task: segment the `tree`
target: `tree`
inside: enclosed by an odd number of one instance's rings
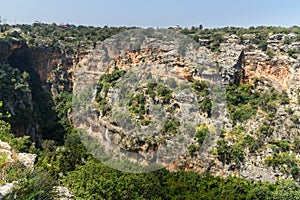
[[[198,141],[199,145],[203,145],[202,144],[204,141],[206,137],[209,133],[209,129],[208,129],[207,125],[202,125],[197,131],[195,137],[196,135],[196,137]]]
[[[273,199],[276,200],[288,200],[286,199],[293,200],[299,200],[300,198],[300,193],[299,186],[292,180],[280,180],[276,182],[276,188],[274,192],[273,193]]]
[[[246,198],[248,200],[271,200],[272,198],[272,192],[270,188],[270,184],[264,183],[258,183],[255,187],[250,190],[249,191]]]

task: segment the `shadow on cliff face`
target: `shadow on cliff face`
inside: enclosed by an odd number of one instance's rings
[[[28,127],[33,127],[32,124],[34,124],[35,130],[29,130],[32,137],[39,146],[40,143],[39,138],[47,139],[56,141],[58,144],[62,144],[63,142],[65,131],[62,125],[58,122],[59,120],[56,113],[53,109],[54,104],[52,96],[46,82],[42,82],[40,78],[40,74],[37,70],[43,68],[40,61],[36,53],[42,54],[48,50],[40,48],[42,49],[37,48],[33,49],[27,47],[23,47],[15,50],[8,58],[8,64],[13,67],[17,68],[22,72],[27,71],[30,75],[30,87],[32,94],[33,116],[29,116],[33,119],[31,120],[31,124],[28,124]]]

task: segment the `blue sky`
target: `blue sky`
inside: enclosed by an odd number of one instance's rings
[[[106,25],[111,26],[119,26],[164,27],[168,27],[178,24],[183,27],[197,26],[202,23],[204,27],[241,26],[245,27],[261,25],[289,26],[296,25],[300,26],[300,0],[106,0],[108,1],[100,0],[38,0],[0,0],[0,16],[7,19],[8,23],[31,23],[36,20],[46,23],[58,23],[67,22],[73,24],[93,25],[102,26]]]

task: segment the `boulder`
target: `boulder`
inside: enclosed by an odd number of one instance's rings
[[[65,187],[58,186],[54,188],[56,189],[58,193],[58,198],[56,199],[61,200],[68,200],[72,199],[73,195],[70,193],[69,189]]]
[[[0,186],[0,199],[4,199],[8,194],[12,192],[13,187],[13,183],[7,183],[7,184]]]
[[[11,150],[11,146],[6,142],[0,141],[0,148],[2,149]]]
[[[34,168],[35,158],[36,160],[37,155],[33,154],[23,153],[18,153],[17,156],[17,160],[23,163],[27,168],[32,169]]]

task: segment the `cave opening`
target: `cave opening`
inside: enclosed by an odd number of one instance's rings
[[[33,113],[32,111],[31,121],[28,127],[38,127],[34,130],[30,130],[36,133],[29,133],[36,145],[40,147],[40,139],[53,140],[59,144],[63,144],[64,136],[66,132],[63,127],[59,122],[59,119],[54,109],[55,104],[51,93],[49,90],[41,80],[40,75],[37,69],[41,69],[40,62],[37,62],[38,56],[37,51],[46,51],[43,49],[32,49],[28,47],[22,47],[22,48],[14,50],[14,52],[9,56],[7,61],[9,65],[20,70],[23,73],[25,70],[30,76],[30,88],[32,97]]]

